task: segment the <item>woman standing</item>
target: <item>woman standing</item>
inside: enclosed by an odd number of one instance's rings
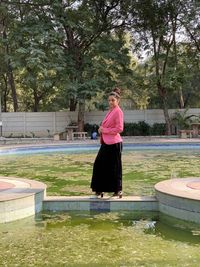
[[[91,185],[92,191],[96,192],[96,196],[102,195],[100,196],[103,197],[103,192],[114,192],[113,196],[117,196],[122,197],[122,167],[121,154],[123,145],[122,144],[122,139],[120,134],[123,130],[124,125],[123,118],[123,112],[119,106],[120,96],[120,89],[115,87],[109,95],[108,100],[109,106],[109,110],[101,124],[98,131],[100,135],[101,146],[94,163],[93,167],[93,171]]]

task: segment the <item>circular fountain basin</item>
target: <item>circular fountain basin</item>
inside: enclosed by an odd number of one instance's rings
[[[181,178],[166,180],[160,182],[155,185],[156,197],[158,201],[159,205],[159,211],[174,217],[186,220],[195,222],[200,223],[200,178],[192,177],[188,177],[186,178]]]
[[[166,180],[155,184],[155,196],[137,196],[123,197],[123,199],[102,199],[95,200],[88,196],[82,197],[68,197],[62,196],[46,197],[46,185],[41,182],[13,177],[0,177],[0,222],[7,222],[27,217],[43,210],[55,211],[82,210],[104,210],[109,211],[128,210],[132,212],[136,210],[149,210],[158,211],[180,219],[200,223],[200,178],[191,177]],[[85,145],[70,144],[63,146],[59,145],[45,146],[25,147],[7,148],[0,150],[0,156],[6,155],[19,154],[49,153],[61,151],[71,153],[95,150],[99,149],[99,144]],[[200,144],[124,144],[124,150],[151,149],[200,149]]]
[[[0,223],[2,223],[11,221],[27,217],[35,214],[41,211],[43,206],[43,199],[46,193],[46,185],[40,182],[32,180],[24,179],[13,177],[0,177]]]

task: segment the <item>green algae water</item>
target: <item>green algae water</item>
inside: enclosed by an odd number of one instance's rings
[[[195,224],[185,222],[160,214],[153,212],[125,212],[109,212],[105,213],[85,212],[49,213],[38,214],[36,218],[31,217],[18,221],[0,225],[0,233],[1,237],[0,250],[0,266],[17,266],[21,267],[38,266],[58,266],[111,267],[135,267],[139,266],[150,267],[187,267],[200,267],[200,226]]]

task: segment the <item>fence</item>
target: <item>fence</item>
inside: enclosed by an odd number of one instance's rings
[[[39,137],[52,136],[53,133],[63,131],[68,124],[72,121],[77,121],[77,112],[65,111],[67,112],[18,112],[2,113],[3,136],[22,136]],[[165,122],[163,112],[161,109],[156,109],[152,110],[124,110],[124,122],[133,122],[144,121],[151,125],[155,123],[161,123]],[[85,113],[85,123],[95,124],[99,124],[102,120],[106,113],[101,111],[92,111]],[[196,115],[200,115],[200,109],[195,108],[195,109],[188,109],[188,115],[192,114]],[[176,110],[169,110],[169,114],[172,115]]]

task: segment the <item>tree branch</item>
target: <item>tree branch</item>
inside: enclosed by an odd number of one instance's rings
[[[191,40],[193,40],[198,51],[200,52],[200,42],[196,39],[195,35],[191,32],[188,26],[186,25],[185,24],[181,19],[178,19],[178,20],[185,28],[188,33],[189,33]]]

